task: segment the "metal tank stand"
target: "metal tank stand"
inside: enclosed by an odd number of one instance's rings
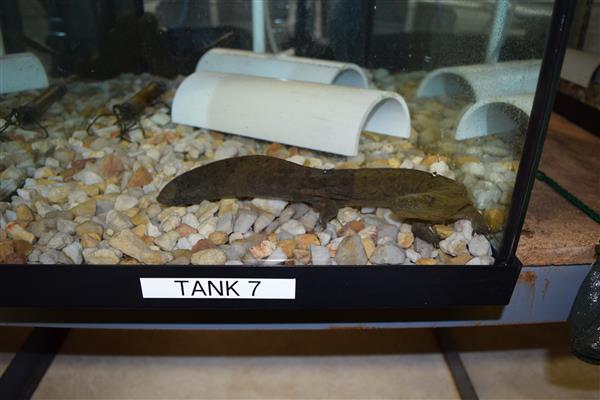
[[[0,399],[9,399],[19,400],[31,398],[63,343],[70,330],[66,328],[34,328],[21,348],[16,354],[7,368],[0,378]]]

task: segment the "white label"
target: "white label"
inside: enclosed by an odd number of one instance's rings
[[[191,298],[232,299],[295,299],[295,293],[296,279],[228,278],[140,278],[143,298]]]

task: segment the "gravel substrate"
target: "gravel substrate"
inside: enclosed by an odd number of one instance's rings
[[[474,233],[470,221],[462,220],[450,225],[434,225],[430,229],[442,239],[436,246],[415,236],[412,225],[394,219],[390,210],[381,208],[344,208],[321,229],[317,213],[306,204],[270,199],[223,199],[215,203],[206,201],[190,207],[163,207],[155,201],[159,191],[170,179],[184,172],[215,160],[251,154],[265,154],[315,168],[360,168],[383,167],[420,169],[463,181],[494,232],[501,231],[514,182],[519,147],[513,138],[491,137],[463,144],[452,141],[448,134],[464,104],[437,99],[424,101],[412,99],[421,75],[391,75],[383,69],[372,73],[374,86],[399,91],[410,104],[413,126],[412,141],[367,133],[362,134],[359,155],[348,158],[172,124],[166,108],[150,108],[142,122],[144,129],[132,132],[128,141],[121,138],[112,118],[101,119],[90,137],[84,129],[94,113],[123,100],[152,80],[150,76],[125,75],[102,83],[70,83],[68,96],[49,110],[45,124],[51,136],[44,140],[37,132],[11,128],[6,134],[14,140],[0,144],[0,177],[3,188],[20,187],[8,202],[0,202],[0,259],[2,263],[61,264],[185,264],[325,265],[398,264],[409,265],[462,264],[493,264],[490,242],[485,236]],[[0,109],[2,113],[31,97],[34,93],[3,98]],[[173,95],[172,88],[165,97],[168,102]]]

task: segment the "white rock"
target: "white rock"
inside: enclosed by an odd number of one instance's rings
[[[421,256],[419,253],[412,249],[407,249],[405,253],[407,258],[413,263],[416,263],[417,260],[421,258]]]
[[[303,215],[300,219],[300,221],[304,226],[307,231],[312,231],[315,227],[319,219],[319,214],[313,210],[309,210],[308,212]]]
[[[145,232],[146,236],[153,237],[157,237],[161,235],[161,232],[159,228],[155,226],[152,222],[148,222],[146,225]]]
[[[481,209],[488,209],[492,208],[496,206],[500,200],[502,195],[502,191],[494,184],[490,182],[484,181],[480,181],[471,189],[473,195],[475,199],[474,203],[476,208]]]
[[[338,210],[337,218],[340,222],[341,224],[345,224],[352,221],[357,220],[361,217],[359,213],[356,209],[349,207],[344,207]]]
[[[481,177],[485,176],[485,168],[483,164],[479,162],[469,162],[464,164],[461,168],[466,174],[470,174],[476,176]]]
[[[233,231],[237,233],[244,233],[250,230],[250,229],[258,217],[256,213],[253,211],[245,209],[240,209],[235,220]]]
[[[73,206],[75,206],[86,201],[89,197],[87,193],[81,190],[73,190],[75,191],[71,191],[68,195],[68,202]]]
[[[233,230],[233,214],[229,213],[218,217],[217,222],[215,228],[216,231],[220,231],[229,234],[234,231]]]
[[[406,257],[405,255],[405,251],[395,245],[390,243],[377,247],[371,256],[370,261],[374,264],[400,264],[404,262]]]
[[[11,210],[6,210],[5,215],[7,221],[9,222],[16,221],[17,217],[16,212],[15,212]]]
[[[125,211],[134,207],[138,204],[138,199],[132,196],[124,194],[118,195],[115,201],[114,208],[119,211]]]
[[[489,242],[485,236],[477,234],[475,234],[468,244],[468,249],[470,253],[474,256],[479,257],[488,256],[492,255],[491,246]]]
[[[262,264],[267,266],[272,265],[278,265],[283,263],[287,260],[287,256],[283,250],[279,247],[277,247],[263,262]]]
[[[450,170],[447,164],[443,161],[439,161],[432,163],[429,168],[429,171],[436,174],[448,177]]]
[[[175,246],[175,249],[191,250],[193,246],[192,245],[189,241],[187,237],[183,237],[178,240]]]
[[[218,219],[218,217],[213,217],[208,219],[201,223],[199,227],[197,229],[199,234],[204,236],[204,238],[208,237],[208,235],[216,230],[217,223]]]
[[[187,236],[187,241],[188,241],[190,245],[190,249],[200,240],[208,238],[207,237],[207,235],[205,235],[198,233],[193,233]]]
[[[73,237],[65,233],[61,232],[56,232],[48,242],[47,245],[48,248],[53,249],[61,250],[62,249],[73,242]]]
[[[170,122],[170,118],[167,114],[160,112],[156,112],[158,113],[153,114],[150,120],[156,124],[160,126],[164,126]]]
[[[317,236],[319,239],[321,246],[327,246],[331,240],[332,236],[328,231],[325,231],[317,233]]]
[[[103,182],[103,178],[98,174],[90,170],[86,169],[84,169],[73,176],[74,179],[83,183],[87,185],[92,185],[96,184],[101,183]]]
[[[160,230],[164,232],[168,232],[173,230],[178,227],[181,223],[181,220],[178,214],[170,214],[160,225]]]
[[[470,220],[459,220],[455,222],[453,226],[455,231],[458,232],[462,233],[466,240],[469,241],[472,239],[473,235],[473,229],[472,224]]]
[[[303,166],[305,161],[306,161],[306,158],[300,155],[296,155],[286,158],[286,162],[287,161]]]
[[[283,224],[277,229],[277,233],[283,230],[293,235],[303,234],[307,232],[306,231],[304,225],[298,221],[292,219]]]
[[[238,148],[236,146],[232,145],[224,145],[226,144],[222,145],[215,151],[214,156],[214,160],[217,161],[236,156],[238,152]]]
[[[439,246],[445,253],[454,256],[456,256],[466,251],[466,246],[468,242],[465,237],[461,232],[455,232],[444,240],[440,241]]]
[[[119,211],[115,210],[112,210],[107,213],[106,218],[106,223],[107,227],[117,232],[127,229],[132,228],[133,224],[130,219],[127,215]]]
[[[331,260],[329,252],[326,247],[322,246],[311,245],[310,248],[311,260],[313,265],[331,265]]]
[[[274,199],[266,199],[256,198],[251,201],[252,205],[275,216],[279,216],[283,209],[287,206],[288,202],[286,201]]]
[[[82,249],[81,244],[77,241],[73,242],[62,249],[62,252],[73,261],[74,264],[80,264],[83,262]]]
[[[57,230],[66,234],[71,235],[75,234],[76,230],[78,224],[76,222],[60,218],[60,219],[57,220]]]
[[[154,243],[161,249],[165,251],[172,251],[180,238],[179,234],[175,231],[170,231],[154,239]]]
[[[200,223],[198,219],[195,214],[191,213],[186,213],[181,220],[182,223],[187,225],[195,229],[197,229],[200,225]]]
[[[493,257],[489,256],[483,256],[479,257],[475,257],[466,263],[466,265],[492,265],[495,261]]]
[[[261,232],[273,221],[275,217],[271,214],[266,212],[262,212],[258,217],[254,223],[254,230],[257,234]]]

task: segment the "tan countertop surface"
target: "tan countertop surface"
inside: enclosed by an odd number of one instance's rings
[[[524,265],[552,265],[589,264],[595,260],[594,246],[600,241],[600,225],[586,215],[549,187],[546,183],[536,180],[532,194],[518,248],[517,255]],[[564,118],[554,114],[551,120],[540,164],[541,170],[597,212],[600,212],[600,138],[586,131]]]

